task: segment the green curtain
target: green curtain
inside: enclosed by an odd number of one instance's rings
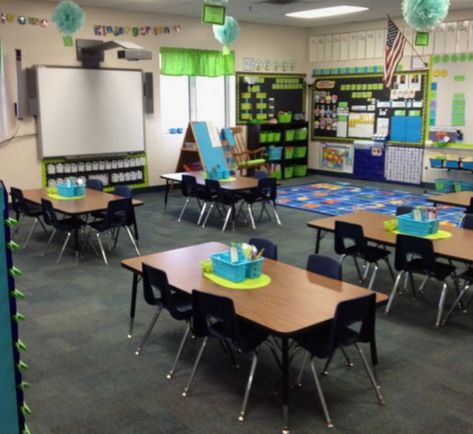
[[[233,75],[235,72],[235,55],[233,51],[228,55],[223,55],[221,51],[173,48],[167,47],[162,47],[160,51],[161,55],[161,74],[175,76],[193,76],[216,77],[226,75]]]

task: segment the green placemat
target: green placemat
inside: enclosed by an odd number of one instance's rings
[[[222,179],[217,180],[222,183],[229,182],[233,182],[237,180],[237,178],[235,177],[228,177],[230,178]],[[209,178],[208,177],[207,173],[205,173],[203,177],[205,179]]]
[[[49,193],[48,191],[48,197],[49,197],[56,200],[77,200],[85,198],[85,195],[83,196],[65,197],[61,196],[56,193]]]
[[[267,275],[263,274],[259,277],[254,279],[247,279],[242,282],[237,283],[220,277],[212,273],[204,273],[204,277],[221,286],[226,288],[238,290],[248,290],[260,288],[266,286],[271,282],[271,278]]]
[[[448,239],[452,237],[452,233],[448,232],[449,231],[440,230],[436,233],[425,236],[420,236],[412,234],[408,234],[395,230],[391,231],[395,234],[401,234],[405,235],[416,236],[422,238],[430,239],[431,240]]]

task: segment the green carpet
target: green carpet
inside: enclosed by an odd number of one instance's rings
[[[21,338],[29,346],[24,358],[30,367],[24,378],[33,385],[25,396],[34,413],[27,420],[33,434],[51,434],[266,433],[280,432],[282,418],[279,397],[273,393],[280,372],[268,349],[262,350],[248,406],[247,420],[243,423],[237,420],[251,359],[248,355],[238,354],[240,369],[235,370],[218,344],[210,341],[188,397],[180,397],[199,346],[199,341],[188,341],[174,379],[170,381],[166,379],[184,329],[184,324],[173,321],[166,312],[161,315],[141,357],[134,356],[134,351],[154,312],[139,294],[134,337],[127,340],[131,274],[119,266],[120,260],[135,253],[126,237],[122,234],[116,251],[110,254],[108,268],[91,250],[87,250],[79,266],[75,267],[72,251],[67,251],[62,264],[56,266],[55,261],[62,239],[58,238],[46,256],[41,256],[47,237],[37,228],[27,250],[16,253],[16,263],[25,273],[17,284],[28,296],[19,306],[28,319],[21,325]],[[387,405],[381,408],[355,351],[348,350],[356,366],[348,370],[340,354],[336,354],[328,377],[323,378],[322,385],[335,426],[334,433],[473,433],[471,385],[473,381],[473,313],[456,315],[447,326],[436,331],[432,328],[441,287],[433,284],[427,287],[423,298],[415,301],[409,291],[397,297],[389,317],[378,311],[377,331],[379,362],[377,373]],[[254,232],[241,223],[235,232],[220,233],[221,221],[210,220],[206,229],[195,226],[198,215],[196,206],[190,207],[179,225],[177,219],[183,200],[178,190],[170,196],[168,213],[163,212],[163,193],[150,193],[139,196],[146,202],[137,212],[141,234],[140,246],[143,254],[209,241],[245,241],[255,235],[271,239],[278,244],[280,260],[302,267],[314,248],[315,232],[305,226],[306,221],[317,218],[317,214],[281,208],[282,228],[264,219]],[[307,369],[303,388],[291,392],[290,424],[293,433],[327,433],[313,382]],[[381,267],[375,289],[388,293],[393,285],[388,273]],[[352,261],[346,260],[344,266],[344,280],[357,282]],[[322,242],[322,253],[333,255],[333,238],[327,235]],[[324,181],[328,178],[312,177],[294,180],[283,185]],[[295,359],[291,371],[293,378],[297,374],[300,360],[299,354]],[[29,228],[25,223],[17,239],[23,242]],[[423,193],[420,189],[411,188],[414,193]],[[450,293],[446,303],[453,301]]]

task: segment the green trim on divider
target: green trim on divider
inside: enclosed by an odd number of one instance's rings
[[[204,273],[204,277],[221,286],[229,289],[238,290],[248,290],[257,289],[269,285],[271,282],[271,278],[265,274],[261,274],[260,277],[253,279],[247,279],[242,282],[238,283],[222,278],[212,273]]]
[[[9,253],[6,246],[7,238],[6,240],[7,232],[5,229],[5,220],[7,217],[7,210],[5,209],[4,190],[0,185],[0,404],[0,418],[1,424],[0,431],[4,433],[18,434],[21,430],[20,427],[15,370],[14,345],[12,334],[12,318],[16,313],[10,310],[10,282],[7,257]]]
[[[217,180],[221,183],[230,182],[234,182],[238,179],[236,177],[232,177],[232,176],[230,177],[225,179],[221,179]],[[203,175],[203,179],[207,179],[208,177],[207,173],[206,171]]]

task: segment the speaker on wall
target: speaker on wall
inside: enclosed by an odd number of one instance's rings
[[[150,114],[154,113],[154,92],[153,77],[153,73],[148,72],[144,72],[144,87],[145,109],[145,113]]]

